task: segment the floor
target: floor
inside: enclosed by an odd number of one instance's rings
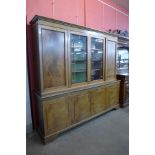
[[[27,134],[26,140],[27,138],[26,147],[27,155],[129,155],[129,107],[124,107],[126,108],[111,111],[82,125],[71,130],[59,136],[52,142],[46,145],[42,144],[39,137],[37,133],[32,133],[28,135]]]

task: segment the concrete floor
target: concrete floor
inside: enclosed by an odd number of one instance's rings
[[[128,106],[124,108],[112,111],[109,112],[84,124],[69,131],[59,136],[52,142],[46,145],[43,145],[40,140],[39,136],[35,133],[30,133],[32,134],[27,135],[26,140],[27,138],[26,147],[27,155],[129,155],[129,108]]]

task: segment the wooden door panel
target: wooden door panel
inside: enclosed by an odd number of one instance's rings
[[[107,87],[107,103],[109,107],[114,106],[118,104],[119,96],[119,86],[120,85],[116,84],[115,85]]]
[[[95,90],[92,94],[91,92],[91,97],[92,111],[93,114],[96,114],[103,111],[107,108],[106,101],[106,92],[105,88],[103,88],[101,89]]]
[[[106,90],[107,96],[107,103],[109,107],[110,108],[114,99],[113,86],[109,86],[108,88],[107,86],[107,92]]]
[[[107,42],[107,54],[106,52],[107,56],[107,66],[106,75],[106,79],[109,80],[116,79],[116,75],[115,71],[116,73],[115,67],[116,59],[115,61],[116,57],[116,42],[109,40]]]
[[[64,86],[66,85],[66,81],[65,62],[65,34],[66,33],[57,31],[45,29],[42,28],[42,38],[43,60],[43,83],[44,89],[52,87]]]
[[[70,122],[69,111],[69,106],[67,101],[65,97],[63,97],[58,99],[54,99],[49,103],[47,103],[46,108],[46,121],[47,131],[52,132],[52,133],[58,131],[59,131],[69,126]]]
[[[87,118],[90,116],[90,105],[89,96],[87,92],[86,94],[78,95],[76,96],[75,107],[74,106],[75,110],[75,122],[78,122]]]

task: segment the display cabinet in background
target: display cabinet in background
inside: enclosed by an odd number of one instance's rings
[[[124,107],[124,106],[129,104],[129,39],[126,37],[118,37],[118,45],[116,57],[116,71],[117,79],[120,80],[120,86],[119,95],[119,99],[120,107]]]
[[[31,22],[33,29],[34,60],[35,82],[35,89],[33,93],[35,95],[38,115],[38,125],[37,129],[44,143],[52,140],[56,135],[104,113],[119,106],[119,87],[120,83],[116,78],[116,59],[117,41],[117,37],[102,32],[71,24],[39,16],[35,16]]]

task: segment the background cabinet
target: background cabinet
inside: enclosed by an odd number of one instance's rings
[[[115,62],[117,38],[101,32],[86,28],[43,17],[36,16],[32,21],[34,36],[35,61],[37,65],[35,66],[36,74],[36,87],[34,92],[37,99],[38,113],[38,128],[40,131],[41,136],[45,142],[50,141],[53,137],[62,132],[103,113],[118,106],[119,88],[119,81],[116,80],[115,67],[116,63]]]
[[[120,83],[119,97],[119,101],[120,107],[123,107],[127,104],[129,104],[129,74],[127,73],[125,74],[117,74],[117,79],[120,80],[121,80]]]
[[[118,80],[120,80],[120,86],[119,95],[119,99],[120,107],[122,107],[128,104],[129,104],[129,38],[125,37],[118,37],[118,41],[117,58],[116,68],[117,70],[117,75],[116,75]]]

